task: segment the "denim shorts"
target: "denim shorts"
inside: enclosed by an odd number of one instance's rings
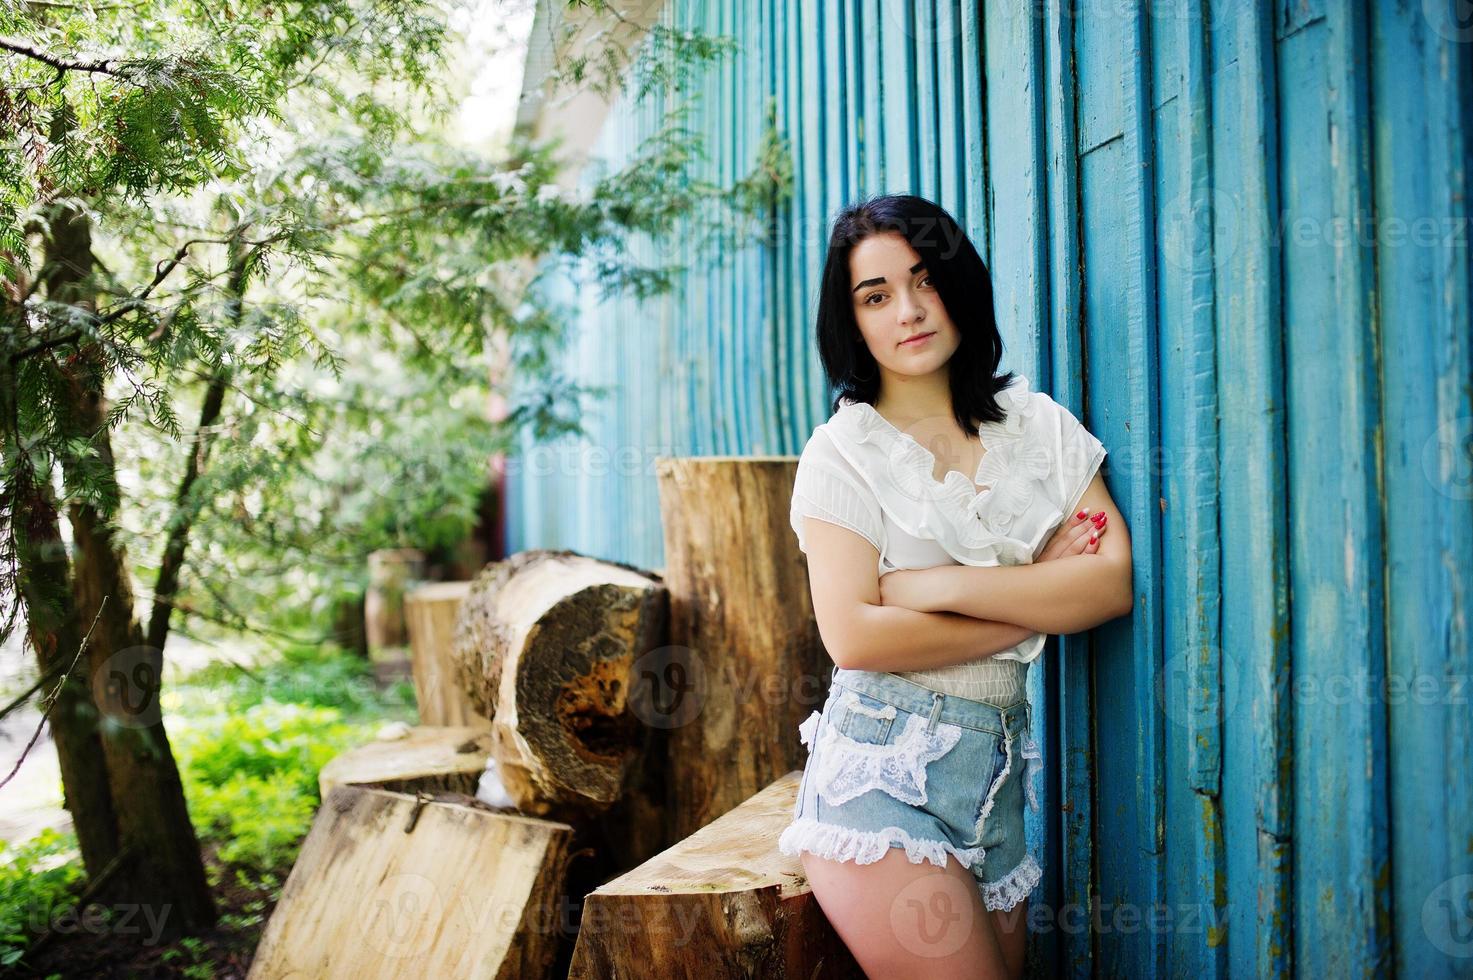
[[[931,690],[890,673],[835,668],[827,702],[799,726],[799,736],[809,750],[791,821],[777,844],[781,852],[794,857],[805,850],[826,859],[867,864],[880,860],[891,847],[903,847],[911,864],[926,860],[944,868],[948,853],[973,873],[987,909],[1010,909],[1034,890],[1042,871],[1026,847],[1023,804],[1038,810],[1033,781],[1042,757],[1030,734],[1031,706],[1026,699],[1006,708]]]

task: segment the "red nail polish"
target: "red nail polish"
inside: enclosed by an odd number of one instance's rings
[[[1087,516],[1087,511],[1082,510],[1076,515],[1078,519],[1082,519]]]
[[[1092,544],[1097,542],[1097,533],[1091,533],[1090,541]]]

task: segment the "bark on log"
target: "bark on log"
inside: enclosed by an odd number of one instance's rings
[[[654,666],[655,676],[671,679],[661,703],[671,706],[671,806],[674,836],[687,836],[805,762],[796,732],[803,719],[823,701],[831,664],[821,644],[812,608],[806,563],[787,520],[796,470],[795,457],[660,458],[657,466],[671,614],[669,664]]]
[[[409,793],[420,791],[451,791],[474,796],[490,750],[490,735],[484,729],[462,726],[417,726],[401,739],[370,742],[337,755],[319,770],[320,797],[325,801],[336,786],[351,784]]]
[[[455,628],[461,605],[470,591],[471,582],[436,583],[421,586],[408,593],[405,600],[405,615],[411,649],[412,671],[421,725],[491,727],[490,719],[478,712],[462,688],[454,653]]]
[[[472,801],[458,804],[362,787],[339,786],[322,805],[264,932],[248,975],[253,980],[288,977],[316,977],[358,980],[404,977],[540,978],[553,976],[565,897],[562,889],[569,861],[570,828],[560,823],[495,812]]]
[[[593,559],[567,551],[537,550],[520,553],[486,568],[473,583],[457,625],[456,658],[464,688],[474,707],[492,720],[493,748],[504,784],[522,812],[574,820],[577,812],[597,813],[619,800],[638,771],[654,761],[661,732],[642,723],[630,703],[635,661],[664,641],[667,613],[664,585],[634,566]]]
[[[569,980],[645,976],[668,978],[860,978],[864,975],[814,899],[799,861],[777,851],[777,838],[790,820],[802,770],[786,774],[742,804],[644,864],[594,889],[584,900]]]

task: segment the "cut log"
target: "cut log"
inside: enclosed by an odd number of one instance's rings
[[[414,589],[405,596],[405,615],[411,649],[412,672],[419,712],[421,725],[490,727],[490,720],[477,710],[463,689],[454,656],[455,627],[461,604],[470,591],[471,583],[467,581],[426,584]]]
[[[504,785],[521,812],[573,821],[577,811],[596,814],[621,799],[632,782],[643,782],[650,765],[659,764],[661,732],[642,723],[630,703],[635,661],[663,642],[668,614],[664,584],[634,566],[597,560],[567,551],[537,550],[520,553],[486,568],[475,580],[461,607],[454,650],[462,684],[474,708],[492,719],[493,749]]]
[[[708,978],[861,978],[865,976],[813,897],[799,861],[776,850],[778,838],[791,819],[802,771],[792,771],[702,829],[634,869],[594,889],[584,900],[569,978],[573,980],[613,977]]]
[[[657,467],[671,615],[668,663],[651,665],[653,675],[667,680],[656,703],[670,707],[670,804],[675,840],[688,835],[804,763],[804,751],[795,733],[801,723],[825,699],[831,663],[821,643],[813,613],[806,565],[788,521],[796,467],[795,456],[660,458]]]
[[[370,660],[385,660],[401,656],[408,642],[404,616],[404,594],[424,577],[425,554],[416,549],[382,549],[368,555],[369,584],[365,597],[365,630]]]
[[[342,785],[357,785],[409,793],[420,791],[451,791],[474,796],[490,752],[491,735],[484,729],[464,726],[448,727],[420,726],[411,729],[404,738],[366,743],[335,756],[319,771],[319,786],[322,800],[326,800],[332,789]]]
[[[354,786],[338,786],[321,806],[262,937],[248,975],[253,980],[290,977],[363,978],[435,977],[538,978],[553,976],[566,898],[562,890],[569,860],[570,827],[555,822],[493,812],[479,805],[416,799],[410,795]]]

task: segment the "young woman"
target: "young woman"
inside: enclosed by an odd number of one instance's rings
[[[1071,413],[1017,375],[997,373],[1002,354],[988,270],[964,232],[942,208],[919,197],[886,195],[848,207],[834,221],[821,283],[816,335],[826,374],[837,393],[831,418],[814,430],[799,459],[790,520],[807,557],[817,626],[835,665],[828,701],[798,729],[809,753],[792,821],[779,839],[782,852],[798,856],[828,918],[869,976],[1018,977],[1023,967],[1027,897],[1041,876],[1024,840],[1024,798],[1037,809],[1031,777],[1040,757],[1032,735],[1025,673],[1049,634],[1074,633],[1130,612],[1132,604],[1130,537],[1098,471],[1106,449]]]

